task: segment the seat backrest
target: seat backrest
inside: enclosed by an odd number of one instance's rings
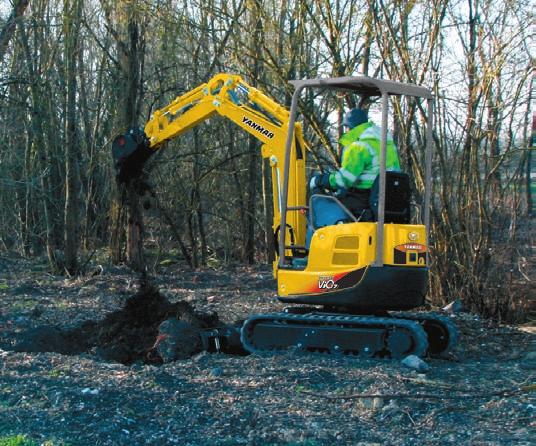
[[[311,227],[315,230],[321,227],[343,223],[351,222],[356,220],[349,210],[337,199],[331,196],[315,194],[310,197],[310,213],[309,215]]]
[[[410,222],[410,203],[411,195],[409,177],[406,173],[400,172],[386,171],[385,216],[384,223],[399,223],[404,224]],[[379,174],[372,185],[370,197],[370,207],[373,213],[375,222],[378,218],[379,186]]]
[[[344,223],[348,223],[357,221],[355,217],[351,213],[338,199],[332,196],[318,194],[314,194],[310,197],[308,222],[306,236],[306,248],[309,249],[310,244],[313,233],[318,229],[322,227]]]

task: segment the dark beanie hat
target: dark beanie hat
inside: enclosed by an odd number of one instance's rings
[[[367,110],[357,108],[353,108],[344,115],[343,124],[351,129],[355,127],[368,121],[368,114]]]

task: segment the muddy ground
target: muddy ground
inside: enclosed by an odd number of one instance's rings
[[[530,327],[497,326],[466,313],[452,316],[462,335],[460,345],[449,359],[426,359],[432,370],[424,376],[393,360],[368,360],[289,351],[283,354],[239,356],[200,353],[190,358],[162,365],[147,364],[137,359],[125,365],[108,358],[94,346],[82,351],[28,353],[12,351],[25,335],[52,326],[63,333],[96,324],[124,308],[128,298],[138,292],[136,281],[127,267],[104,267],[100,273],[71,280],[48,274],[45,265],[11,256],[0,257],[0,439],[20,434],[38,444],[48,441],[53,445],[266,445],[411,445],[422,444],[527,445],[536,443],[536,402],[534,385],[536,370],[536,336]],[[154,280],[161,293],[172,305],[184,300],[201,315],[216,312],[223,322],[231,322],[253,313],[271,311],[284,307],[273,299],[275,288],[269,267],[228,267],[224,269],[186,272],[174,264],[161,268]]]

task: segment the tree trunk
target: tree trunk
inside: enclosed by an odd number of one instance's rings
[[[8,46],[12,36],[15,30],[17,21],[23,14],[29,3],[29,0],[16,0],[13,6],[12,11],[6,22],[0,31],[0,63],[2,62]]]
[[[245,240],[244,249],[245,259],[249,264],[253,264],[255,259],[255,219],[257,196],[257,187],[259,164],[258,144],[256,138],[251,135],[248,138],[248,151],[249,155],[248,174],[248,183],[247,194]],[[262,35],[263,29],[261,15],[261,10],[262,6],[259,0],[255,0],[251,19],[254,29],[251,49],[263,48]],[[260,60],[257,56],[252,62],[252,77],[251,81],[253,86],[257,86],[261,71]]]
[[[65,0],[64,5],[65,66],[65,72],[67,92],[65,130],[65,174],[66,178],[65,189],[64,234],[64,246],[65,268],[69,274],[74,275],[78,273],[78,262],[77,257],[79,241],[79,204],[80,184],[78,166],[78,161],[80,157],[80,142],[77,135],[76,100],[77,79],[76,81],[77,59],[80,19],[82,8],[82,0]]]
[[[137,125],[137,108],[139,77],[139,27],[133,15],[129,17],[128,29],[129,49],[127,56],[123,60],[123,66],[126,71],[126,75],[125,118],[124,122],[132,126]],[[139,197],[134,182],[127,183],[128,207],[127,234],[127,261],[134,270],[140,272],[144,270],[145,266],[143,252],[143,215]]]
[[[31,183],[26,180],[25,189],[25,199],[24,208],[25,206],[24,214],[25,218],[23,224],[23,252],[25,256],[29,256],[32,251],[32,234],[30,222],[31,222],[31,215],[34,204]],[[24,163],[24,174],[25,178],[31,178],[31,131],[26,141]]]
[[[45,105],[44,93],[34,67],[33,57],[29,46],[28,37],[23,23],[19,22],[19,28],[23,48],[29,73],[30,83],[30,91],[32,111],[31,126],[31,133],[33,136],[31,144],[31,153],[38,153],[39,167],[44,173],[41,177],[41,202],[43,206],[43,213],[45,224],[45,243],[47,256],[50,268],[57,273],[61,268],[56,253],[56,239],[55,234],[56,230],[54,222],[53,212],[51,176],[51,158],[49,153],[50,147],[44,132],[45,127],[44,120],[47,113]]]
[[[207,259],[207,249],[206,234],[204,225],[202,201],[199,182],[200,180],[200,173],[199,150],[201,146],[200,141],[198,128],[193,128],[193,134],[195,150],[193,172],[193,205],[195,209],[195,213],[199,235],[200,247],[201,265],[205,267]]]
[[[120,9],[120,14],[126,22],[118,25],[122,32],[113,32],[119,52],[120,81],[118,86],[119,106],[118,114],[119,120],[119,127],[123,130],[137,125],[140,82],[140,43],[139,26],[137,17],[139,6],[135,0],[133,3],[121,2],[116,6]],[[132,181],[126,185],[126,191],[115,190],[111,211],[112,223],[112,232],[110,240],[111,257],[114,263],[121,260],[124,221],[123,200],[127,199],[127,231],[126,239],[127,247],[126,251],[128,264],[136,271],[144,271],[145,267],[143,251],[143,215],[138,192],[139,186]],[[108,9],[107,19],[109,22],[111,13]]]
[[[124,229],[126,220],[125,219],[125,214],[123,204],[125,192],[122,186],[115,185],[112,190],[112,197],[110,211],[110,236],[109,245],[111,262],[114,264],[120,263],[123,259],[123,249],[125,237],[125,233]]]
[[[245,259],[249,264],[253,264],[255,255],[255,216],[257,196],[258,160],[258,150],[256,138],[250,135],[248,139],[249,164],[248,167],[248,188],[246,210],[246,223],[244,251]]]
[[[536,113],[534,113],[532,121],[532,129],[530,141],[530,146],[527,153],[526,176],[526,184],[527,212],[529,217],[535,217],[534,201],[533,192],[533,187],[536,183],[536,178],[534,181],[532,175],[536,175],[536,171],[533,171],[533,163],[534,165],[533,157],[536,150]]]
[[[262,192],[263,198],[264,218],[265,240],[265,247],[266,259],[268,263],[272,263],[275,259],[275,254],[273,220],[272,188],[271,183],[271,170],[269,160],[262,160]]]
[[[127,259],[130,267],[136,271],[141,272],[145,271],[145,260],[143,250],[143,236],[144,232],[142,208],[140,202],[138,191],[135,185],[131,182],[128,186],[127,191],[128,216],[127,237]]]

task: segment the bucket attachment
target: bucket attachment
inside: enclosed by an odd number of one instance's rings
[[[142,128],[133,127],[128,129],[126,133],[116,136],[112,144],[112,152],[117,181],[121,183],[127,183],[133,180],[140,178],[146,161],[155,152],[149,148],[149,141]]]

